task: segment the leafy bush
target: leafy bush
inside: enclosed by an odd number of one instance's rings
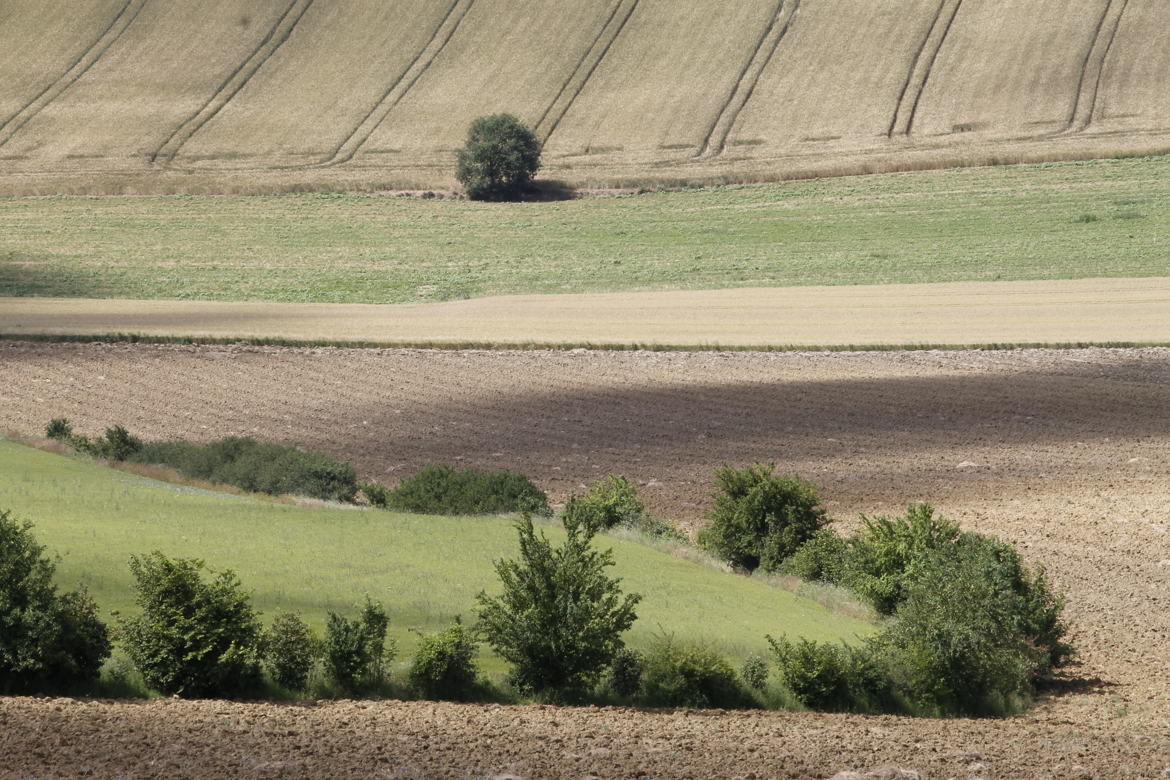
[[[264,663],[273,682],[291,691],[306,691],[309,675],[318,654],[318,642],[307,625],[296,613],[287,612],[276,615],[263,640]]]
[[[596,532],[622,527],[638,531],[649,536],[681,539],[685,538],[675,527],[668,522],[651,517],[637,494],[636,486],[626,476],[610,475],[604,479],[594,482],[583,495],[570,495],[562,514],[564,524],[577,524]]]
[[[205,444],[198,444],[180,440],[144,444],[133,457],[135,462],[167,465],[190,477],[217,483],[230,484],[245,490],[275,495],[294,494],[341,502],[353,502],[358,488],[356,472],[350,464],[317,451],[301,450],[291,446],[259,441],[249,437],[229,437]]]
[[[836,584],[843,580],[848,562],[850,550],[848,542],[828,528],[823,528],[812,535],[785,563],[784,570],[788,573],[810,581],[819,581]]]
[[[773,571],[826,523],[814,484],[795,476],[786,478],[774,476],[774,464],[756,464],[738,470],[725,464],[716,471],[717,492],[710,525],[699,534],[699,545],[736,566],[751,571],[761,566],[767,571]]]
[[[470,126],[465,146],[457,152],[456,178],[465,187],[468,197],[474,200],[509,200],[518,198],[531,183],[540,165],[541,147],[533,132],[512,114],[497,114],[476,119]]]
[[[142,613],[122,622],[120,634],[128,656],[141,673],[147,685],[163,693],[191,697],[234,695],[254,690],[260,681],[262,626],[235,574],[229,570],[214,572],[211,581],[203,579],[204,562],[196,559],[171,559],[157,551],[145,557],[131,556],[130,568],[136,583],[136,601]]]
[[[386,509],[389,501],[390,490],[385,486],[376,482],[370,482],[360,484],[360,489],[370,506]]]
[[[642,689],[646,702],[655,706],[706,708],[734,708],[744,706],[747,702],[746,695],[740,687],[734,670],[722,656],[706,648],[677,642],[671,637],[659,638],[647,654],[642,679]]]
[[[609,689],[619,696],[626,697],[632,697],[640,690],[645,664],[644,656],[638,651],[624,647],[616,653],[611,663],[608,684]]]
[[[456,470],[446,466],[430,466],[405,480],[389,493],[385,508],[416,513],[451,515],[488,515],[514,512],[550,515],[547,496],[525,476],[505,471],[487,472],[474,469]]]
[[[372,602],[368,597],[359,618],[352,620],[329,612],[324,648],[326,670],[331,680],[344,691],[352,693],[375,687],[383,681],[385,667],[397,653],[393,642],[387,643],[388,617],[380,604]]]
[[[775,657],[780,678],[800,703],[812,709],[838,711],[888,711],[896,708],[888,676],[880,662],[881,655],[870,644],[857,648],[802,639],[795,643],[783,638],[768,637]]]
[[[107,628],[98,618],[96,605],[84,590],[59,595],[52,581],[56,565],[44,555],[44,547],[37,544],[31,531],[32,523],[16,521],[8,511],[0,511],[0,690],[27,691],[58,689],[77,683],[96,680],[103,660],[111,654]]]
[[[105,430],[103,438],[92,440],[80,434],[75,434],[69,420],[65,418],[55,418],[47,424],[45,433],[48,438],[60,441],[78,451],[96,458],[103,458],[116,461],[121,461],[129,459],[142,448],[143,444],[141,440],[133,436],[121,425],[116,425]]]
[[[478,630],[505,660],[513,665],[512,680],[519,689],[545,694],[575,696],[593,685],[624,645],[621,636],[637,618],[634,609],[641,597],[635,594],[622,595],[618,580],[607,577],[604,569],[613,565],[612,551],[598,552],[591,547],[593,533],[575,526],[566,527],[567,537],[564,545],[555,549],[542,532],[538,536],[528,515],[516,524],[520,547],[519,560],[498,560],[494,566],[504,588],[500,597],[489,597],[483,591],[476,597],[480,606]]]
[[[769,673],[767,661],[759,655],[753,654],[746,658],[740,669],[740,677],[744,684],[753,690],[762,692],[766,689]]]
[[[414,688],[426,698],[444,700],[465,700],[473,697],[476,689],[477,669],[475,658],[477,646],[470,633],[458,620],[454,625],[440,633],[423,637],[415,656],[410,672],[410,679]]]

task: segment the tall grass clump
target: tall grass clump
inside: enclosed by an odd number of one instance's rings
[[[551,515],[546,494],[538,488],[526,476],[506,471],[456,470],[448,466],[436,465],[427,467],[401,483],[382,497],[383,506],[389,509],[423,514],[446,515],[487,515],[509,513],[527,513],[546,516]]]

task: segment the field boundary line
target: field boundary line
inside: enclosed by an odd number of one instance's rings
[[[725,149],[728,138],[740,114],[753,95],[764,71],[773,59],[780,44],[786,36],[800,8],[800,0],[780,0],[770,22],[765,28],[741,71],[734,87],[721,107],[703,139],[696,157],[712,157],[722,153]]]
[[[578,350],[626,352],[635,351],[658,352],[897,352],[920,351],[1010,351],[1036,349],[1067,350],[1094,349],[1137,349],[1170,348],[1170,341],[1115,341],[932,343],[928,342],[792,344],[776,343],[746,344],[644,342],[484,341],[438,340],[431,341],[385,340],[308,339],[244,336],[172,336],[137,333],[65,334],[0,332],[0,341],[12,342],[72,344],[81,343],[165,345],[235,345],[260,347],[366,349],[400,349],[446,351],[538,351],[561,352]]]
[[[1092,42],[1082,63],[1075,101],[1066,128],[1065,132],[1077,133],[1086,130],[1092,122],[1097,108],[1097,102],[1106,62],[1115,42],[1122,18],[1128,6],[1129,0],[1109,0],[1098,23]]]
[[[292,0],[281,16],[248,56],[223,82],[212,94],[203,106],[173,131],[163,143],[148,157],[151,164],[161,161],[164,165],[171,162],[187,142],[234,98],[260,69],[289,38],[315,0]]]
[[[362,120],[324,161],[302,167],[329,167],[349,162],[445,49],[457,32],[476,0],[455,0],[440,23],[435,29],[431,37],[406,68],[383,94]]]
[[[565,81],[556,95],[536,124],[536,134],[542,145],[548,141],[622,33],[640,4],[640,0],[618,0],[606,22],[589,48],[580,59],[575,69]]]
[[[92,68],[135,20],[148,0],[126,0],[124,5],[99,35],[70,65],[66,70],[12,116],[0,123],[0,145],[5,144],[47,106],[67,90]]]
[[[964,0],[942,0],[933,22],[916,54],[901,91],[886,135],[891,138],[897,136],[910,136],[920,103],[940,52],[948,37]]]

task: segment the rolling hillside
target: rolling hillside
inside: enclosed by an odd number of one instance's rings
[[[1170,55],[1161,40],[1170,20],[1166,0],[889,0],[878,5],[848,0],[743,0],[723,5],[701,0],[369,0],[216,0],[195,5],[174,0],[15,0],[0,7],[0,193],[160,191],[217,191],[450,185],[451,156],[472,118],[489,112],[509,110],[534,126],[546,143],[546,175],[581,184],[728,178],[752,179],[1013,161],[1089,157],[1170,150]]]

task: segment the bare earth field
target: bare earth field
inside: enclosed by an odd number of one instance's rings
[[[654,512],[696,526],[709,506],[712,470],[720,461],[772,460],[819,483],[831,514],[847,526],[861,513],[895,513],[908,501],[927,500],[964,526],[1009,537],[1065,590],[1081,665],[1028,715],[1005,721],[935,721],[774,713],[715,714],[341,703],[302,707],[216,703],[80,703],[11,699],[0,704],[0,754],[12,757],[0,774],[55,776],[91,768],[97,775],[271,774],[431,776],[829,776],[838,771],[896,765],[940,777],[1168,776],[1170,750],[1170,349],[1112,350],[844,353],[461,352],[120,345],[52,345],[0,342],[0,427],[35,435],[52,416],[69,416],[87,434],[117,422],[148,438],[250,434],[320,448],[352,459],[364,475],[392,482],[429,462],[510,468],[529,474],[558,500],[600,474],[624,473],[638,481]]]
[[[514,295],[437,303],[388,306],[359,304],[298,304],[243,302],[107,300],[58,298],[0,298],[0,333],[7,335],[81,335],[132,334],[162,337],[277,339],[385,344],[603,344],[756,346],[885,345],[971,345],[1041,343],[1170,343],[1170,278],[1146,278],[782,288],[561,295]]]

